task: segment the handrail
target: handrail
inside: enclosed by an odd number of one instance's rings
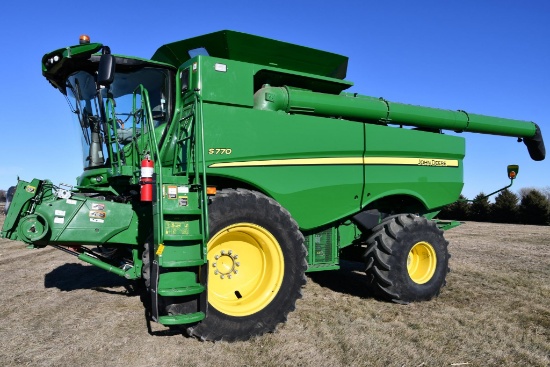
[[[134,136],[137,130],[136,125],[136,116],[138,110],[136,108],[136,93],[138,90],[141,97],[140,114],[145,113],[145,122],[142,118],[142,128],[143,130],[140,135],[141,160],[152,154],[152,159],[154,163],[156,193],[157,200],[153,205],[154,207],[156,203],[158,213],[163,213],[163,202],[160,196],[161,196],[163,184],[161,171],[160,154],[157,137],[154,133],[154,129],[152,113],[147,89],[141,84],[133,91],[133,111],[134,116],[133,120]],[[164,234],[164,221],[159,219],[157,236],[160,242],[161,239],[159,234]],[[155,216],[158,218],[162,218],[162,216]]]
[[[111,98],[108,98],[106,104],[106,124],[108,129],[112,130],[113,134],[111,134],[111,131],[105,131],[104,134],[107,138],[107,142],[108,156],[111,157],[111,167],[116,166],[119,170],[122,163],[120,152],[121,150],[118,139],[118,130],[114,102]],[[116,152],[113,149],[113,144],[117,144]],[[113,159],[115,155],[112,153],[116,153],[116,158],[117,159]]]
[[[188,132],[189,126],[192,126],[194,119],[195,107],[194,105],[188,109],[190,110],[184,109],[184,112],[187,111],[184,116],[179,119],[176,133],[177,141],[176,139],[177,144],[173,162],[172,167],[174,174],[178,174],[184,172],[188,175],[190,170],[189,169],[190,159],[185,160],[185,167],[183,167],[183,161],[178,161],[179,158],[183,159],[184,155],[187,158],[187,147],[184,152],[183,142],[191,140],[192,136],[193,135]]]
[[[195,90],[195,105],[197,106],[196,111],[197,117],[195,121],[200,126],[196,126],[195,133],[197,135],[201,135],[196,137],[195,150],[195,179],[200,188],[201,207],[203,215],[203,219],[201,224],[203,232],[203,253],[205,260],[207,253],[206,244],[209,239],[208,208],[208,206],[206,172],[205,152],[204,143],[204,127],[202,102],[199,90]],[[199,174],[199,160],[202,165],[202,174]]]

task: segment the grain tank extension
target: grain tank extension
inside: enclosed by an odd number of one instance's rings
[[[540,129],[535,123],[396,103],[345,91],[353,84],[345,80],[348,60],[345,56],[232,31],[222,31],[161,46],[150,59],[112,54],[109,47],[82,37],[79,44],[52,51],[42,58],[42,72],[46,79],[67,98],[76,125],[81,134],[83,171],[73,185],[56,185],[47,179],[19,180],[1,232],[1,237],[22,241],[34,248],[51,246],[88,263],[140,284],[149,319],[204,340],[242,340],[274,330],[294,308],[306,280],[305,272],[339,270],[340,258],[364,262],[369,283],[387,300],[402,303],[430,300],[441,292],[448,270],[449,254],[443,232],[459,224],[434,220],[441,208],[457,200],[463,187],[464,137],[444,134],[443,130],[520,137],[533,160],[544,160],[545,149]]]

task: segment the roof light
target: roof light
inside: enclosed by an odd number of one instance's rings
[[[82,34],[84,35],[80,35],[79,39],[79,43],[82,44],[89,44],[90,42],[90,37],[87,35],[86,35]]]

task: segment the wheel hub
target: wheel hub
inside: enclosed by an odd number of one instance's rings
[[[227,254],[225,250],[221,250],[219,254],[215,255],[214,258],[216,261],[212,263],[212,267],[215,268],[214,273],[215,275],[219,275],[221,279],[227,278],[228,279],[232,279],[233,275],[238,275],[238,269],[235,269],[240,266],[240,262],[237,260],[239,255],[234,254],[232,250],[228,250]]]
[[[410,277],[416,284],[424,284],[431,280],[436,270],[437,260],[435,250],[430,243],[421,241],[415,244],[410,251],[407,258],[407,269]]]
[[[218,231],[209,241],[207,258],[209,262],[208,295],[208,302],[217,310],[225,314],[235,316],[245,316],[253,314],[263,309],[273,300],[282,284],[284,272],[284,260],[280,246],[276,239],[266,228],[250,223],[236,223]]]

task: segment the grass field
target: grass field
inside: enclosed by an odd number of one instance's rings
[[[70,256],[55,249],[27,250],[22,243],[0,240],[0,275],[2,279],[0,298],[0,366],[294,366],[550,366],[550,227],[490,224],[469,222],[446,233],[452,255],[447,285],[436,300],[404,306],[376,300],[366,289],[361,264],[342,263],[342,270],[309,275],[296,311],[290,314],[288,321],[275,332],[246,342],[228,343],[211,343],[165,333],[162,326],[153,323],[149,332],[139,297],[127,294],[123,279],[82,263]]]

